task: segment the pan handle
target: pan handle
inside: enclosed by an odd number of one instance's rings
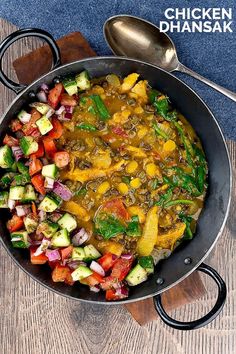
[[[2,66],[2,62],[4,54],[8,48],[10,46],[16,41],[23,38],[27,37],[31,37],[33,36],[41,38],[45,40],[49,46],[51,50],[53,58],[51,70],[57,67],[61,64],[61,58],[59,49],[56,42],[50,33],[41,29],[33,28],[28,28],[26,29],[21,29],[12,33],[1,42],[0,47],[0,81],[7,87],[12,90],[17,94],[28,86],[26,85],[17,83],[8,78],[3,71]]]
[[[178,321],[170,317],[165,311],[162,304],[161,299],[161,294],[159,294],[153,298],[155,307],[158,314],[160,316],[164,323],[173,328],[180,330],[189,330],[198,329],[208,324],[218,316],[222,309],[224,305],[226,298],[227,291],[225,282],[221,277],[216,271],[216,270],[207,265],[203,263],[196,269],[210,276],[216,283],[218,287],[218,297],[216,302],[214,306],[210,311],[210,312],[201,318],[193,321],[188,322],[184,322]]]

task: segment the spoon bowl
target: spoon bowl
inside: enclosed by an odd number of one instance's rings
[[[147,61],[168,71],[173,71],[177,69],[179,63],[174,43],[169,36],[159,30],[159,28],[147,21],[142,20],[136,17],[123,15],[111,17],[107,20],[104,26],[104,34],[108,44],[115,55],[126,56],[144,61]]]
[[[170,72],[175,71],[180,71],[192,76],[208,85],[229,98],[236,102],[236,93],[224,88],[217,84],[207,79],[185,66],[179,62],[175,46],[170,37],[165,33],[160,31],[158,27],[149,22],[137,17],[126,15],[118,15],[109,18],[104,25],[104,36],[109,46],[115,55],[124,56],[144,61],[152,64]]]

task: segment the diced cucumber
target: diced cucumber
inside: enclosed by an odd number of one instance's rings
[[[31,154],[37,152],[38,148],[38,144],[32,137],[28,136],[24,137],[23,136],[20,140],[20,146],[23,152],[26,156]]]
[[[19,172],[19,173],[24,174],[29,174],[29,168],[26,166],[25,165],[23,162],[19,161],[17,163],[16,161],[17,168]]]
[[[10,172],[15,172],[13,173],[17,172],[17,165],[15,161],[8,169],[7,167],[7,171]]]
[[[41,210],[47,212],[52,212],[57,209],[57,208],[59,204],[57,201],[50,196],[45,196],[43,200],[42,201],[39,206],[39,210]]]
[[[65,213],[58,221],[58,225],[59,224],[61,228],[65,228],[70,232],[77,228],[77,222],[75,218],[71,215],[69,213]]]
[[[22,200],[24,196],[25,191],[25,187],[21,186],[11,186],[10,189],[9,195],[9,199],[16,200]]]
[[[85,258],[85,253],[83,248],[81,247],[74,247],[72,253],[72,259],[74,260],[78,260],[83,261]]]
[[[28,233],[32,233],[33,232],[37,229],[38,225],[38,223],[37,218],[33,217],[32,213],[31,215],[26,215],[28,216],[24,217],[24,224],[26,229]]]
[[[42,175],[45,177],[47,177],[55,179],[56,175],[58,170],[55,164],[51,164],[43,166],[42,171]]]
[[[43,115],[47,114],[47,113],[51,108],[51,106],[45,103],[37,102],[33,102],[35,103],[30,104],[30,107],[32,107],[36,109],[37,111]]]
[[[3,168],[9,168],[13,165],[14,161],[14,160],[11,148],[7,145],[5,145],[0,148],[0,167]]]
[[[56,232],[58,230],[59,226],[58,224],[50,221],[44,221],[43,223],[42,221],[38,227],[38,230],[47,238],[51,238]]]
[[[138,264],[139,264],[145,269],[148,274],[154,273],[154,264],[153,257],[151,256],[143,256],[138,259]]]
[[[18,248],[28,248],[30,244],[29,245],[28,237],[28,233],[25,231],[19,231],[11,233],[11,240],[13,247]]]
[[[81,90],[85,90],[90,89],[91,85],[89,75],[87,71],[85,70],[83,71],[75,77],[76,82],[79,89]]]
[[[25,186],[25,189],[23,197],[21,201],[25,203],[31,202],[32,201],[36,201],[37,197],[36,198],[36,194],[32,185],[31,186],[30,184]]]
[[[38,121],[37,119],[36,124],[37,125],[41,134],[44,135],[46,134],[53,129],[53,126],[49,119],[45,116],[41,117]]]
[[[77,84],[75,80],[70,78],[63,80],[63,85],[68,94],[71,96],[77,93],[78,91]]]
[[[129,273],[126,278],[127,283],[131,286],[135,286],[147,280],[147,273],[145,269],[139,264],[137,264]]]
[[[24,174],[18,174],[14,176],[13,181],[13,185],[19,186],[21,185],[25,185],[30,182],[30,176],[26,174],[22,175]]]
[[[90,244],[90,245],[85,246],[84,249],[85,255],[85,259],[83,260],[88,261],[94,260],[100,257],[101,257],[101,255],[98,251],[94,246]]]
[[[88,267],[80,265],[80,266],[71,273],[71,275],[74,281],[78,281],[83,279],[86,278],[92,274],[94,273],[88,268]]]
[[[53,247],[66,247],[70,245],[70,240],[68,232],[66,229],[62,229],[54,234],[51,239],[51,243]]]
[[[9,173],[5,173],[2,177],[1,180],[1,184],[3,188],[7,187],[12,181],[14,176],[14,173],[10,172],[7,172]]]
[[[8,208],[8,201],[9,193],[6,191],[0,191],[0,208]]]
[[[21,110],[18,114],[17,116],[20,121],[24,124],[28,122],[30,120],[31,116],[32,115],[28,113],[24,110]]]

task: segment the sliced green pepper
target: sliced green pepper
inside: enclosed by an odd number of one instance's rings
[[[85,123],[81,123],[75,127],[78,129],[89,131],[97,131],[97,128],[93,125],[89,123],[87,123],[83,122]]]
[[[105,105],[103,101],[99,95],[94,95],[96,94],[90,96],[90,97],[94,103],[99,116],[102,120],[108,120],[110,118],[110,114]]]
[[[157,135],[161,136],[162,137],[167,140],[169,139],[169,136],[160,128],[158,126],[156,122],[153,122],[153,127]]]

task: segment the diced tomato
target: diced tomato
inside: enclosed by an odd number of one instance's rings
[[[110,289],[106,291],[106,300],[110,301],[113,300],[119,300],[124,299],[128,297],[128,288],[123,285],[119,290],[119,291],[114,289]]]
[[[57,152],[57,149],[55,143],[53,139],[49,137],[45,137],[44,136],[43,141],[45,152],[48,156],[48,157],[53,158],[55,153]]]
[[[62,136],[63,132],[63,127],[59,120],[55,117],[52,117],[51,124],[52,122],[53,128],[48,134],[49,137],[53,139],[58,139]]]
[[[30,176],[32,176],[37,173],[41,171],[43,166],[42,162],[38,159],[34,157],[30,160],[29,168],[29,172]]]
[[[122,127],[118,126],[114,126],[112,129],[113,132],[118,135],[122,137],[127,138],[128,136],[128,135]]]
[[[16,215],[12,215],[14,216],[7,222],[7,227],[10,233],[11,232],[19,231],[24,225],[22,218]]]
[[[96,272],[92,272],[94,273],[89,276],[85,278],[80,281],[81,283],[87,285],[91,287],[102,283],[103,281],[103,277],[97,273]]]
[[[118,280],[112,276],[108,276],[104,278],[104,282],[101,284],[101,288],[104,290],[107,290],[112,289],[116,286],[118,285]]]
[[[18,146],[19,144],[18,139],[15,138],[7,134],[6,134],[3,141],[3,144],[8,145],[10,147],[14,146]]]
[[[70,257],[72,253],[73,247],[74,246],[69,245],[71,246],[69,246],[65,248],[60,249],[61,257],[61,259],[62,261]]]
[[[53,270],[52,275],[52,280],[55,282],[65,282],[69,285],[73,285],[74,283],[74,282],[71,276],[71,271],[69,267],[68,266],[64,266],[57,264]]]
[[[122,281],[126,276],[130,270],[132,265],[133,259],[134,258],[128,259],[119,258],[115,263],[112,269],[111,276],[119,280],[120,281]]]
[[[30,121],[27,123],[23,125],[22,130],[26,136],[34,135],[34,138],[37,134],[39,137],[40,133],[35,123],[36,123],[37,120],[41,118],[41,114],[34,108],[33,108],[30,113],[31,115]]]
[[[105,272],[112,268],[112,267],[116,261],[117,260],[117,256],[111,253],[107,253],[97,260],[97,262],[101,265]]]
[[[44,156],[44,147],[42,142],[38,142],[38,148],[37,152],[34,152],[36,153],[30,155],[31,158],[39,158]]]
[[[53,260],[55,261],[48,261],[48,263],[49,265],[52,270],[58,265],[60,265],[60,262],[57,260]]]
[[[64,93],[61,95],[61,99],[60,101],[61,105],[65,106],[69,105],[67,106],[71,106],[75,107],[77,104],[77,99],[76,101],[75,97],[71,96],[68,95],[70,94]]]
[[[10,124],[10,127],[13,132],[15,132],[21,130],[23,125],[18,118],[14,119],[13,119]]]
[[[48,100],[49,104],[55,109],[57,106],[60,100],[61,94],[63,93],[64,89],[62,83],[57,83],[54,88],[49,91]]]
[[[31,206],[33,215],[35,216],[33,217],[37,217],[37,210],[36,206],[34,202],[33,201],[31,205],[33,206]]]
[[[37,141],[40,136],[41,138],[41,134],[38,128],[34,128],[31,133],[30,136],[31,136]]]
[[[30,259],[32,264],[45,264],[48,260],[48,259],[44,253],[40,254],[41,255],[35,256],[34,254],[37,249],[37,247],[30,247]]]
[[[70,158],[69,153],[65,151],[60,151],[62,152],[56,152],[54,155],[54,161],[56,165],[58,168],[62,168],[68,165],[70,160]]]
[[[108,201],[104,204],[103,208],[115,214],[115,216],[124,220],[127,221],[130,219],[130,216],[124,205],[124,204],[120,198],[116,198]]]
[[[34,175],[31,179],[31,181],[34,187],[40,194],[45,195],[46,193],[46,191],[44,185],[44,179],[42,175],[41,174],[38,174]]]

